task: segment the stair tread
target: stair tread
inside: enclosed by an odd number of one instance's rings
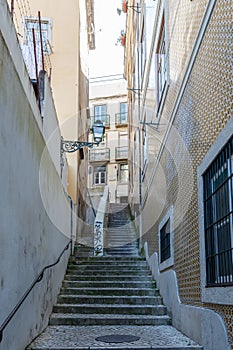
[[[100,291],[108,290],[115,291],[113,290],[118,291],[124,291],[126,288],[122,287],[114,288],[108,287],[110,288],[104,287],[99,288],[92,287],[88,287],[84,289],[87,290],[102,290]],[[127,288],[128,289],[126,290],[133,291],[142,291],[140,290],[146,291],[151,290],[151,288]],[[82,287],[69,287],[65,289],[70,289],[77,290],[82,289]],[[158,289],[156,288],[154,288],[153,291],[158,291]],[[69,280],[68,282],[70,282]]]
[[[114,296],[108,296],[96,295],[92,297],[95,298],[102,298],[107,299],[114,298],[118,298],[120,297],[118,296],[112,295]],[[90,296],[80,295],[74,294],[70,294],[69,297],[72,298],[79,298],[77,297],[84,298],[90,298]],[[129,299],[136,298],[141,299],[142,297],[142,296],[135,295],[131,296],[125,295],[127,296],[121,296],[120,298],[124,298]],[[156,298],[160,298],[160,296],[156,296],[157,295],[153,296],[143,296],[144,299],[145,298],[149,298],[147,299]],[[59,297],[67,297],[67,295],[65,294],[60,294]]]
[[[91,314],[73,313],[52,313],[51,318],[88,318],[112,318],[121,319],[121,318],[125,319],[129,318],[130,319],[136,319],[134,318],[140,319],[144,319],[148,318],[153,319],[153,318],[157,319],[161,319],[170,320],[170,317],[167,315],[146,315],[138,314],[140,315],[131,314],[133,315],[119,314],[99,314],[101,313],[95,314]]]
[[[57,303],[56,306],[58,307],[62,306],[63,307],[88,307],[90,308],[101,307],[102,309],[107,308],[132,308],[132,309],[136,308],[140,309],[149,308],[166,308],[165,306],[161,304],[157,305],[144,304],[140,305],[134,304],[111,304],[95,303],[91,304],[85,303],[73,303],[75,304],[69,303]]]

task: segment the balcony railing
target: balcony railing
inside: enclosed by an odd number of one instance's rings
[[[108,114],[105,115],[93,116],[89,119],[91,119],[90,126],[91,129],[92,127],[95,122],[100,120],[104,125],[106,127],[110,127],[110,115]]]
[[[128,113],[126,112],[122,113],[116,113],[115,116],[115,125],[118,126],[124,126],[128,124]]]
[[[126,146],[122,146],[124,147],[116,147],[115,152],[115,159],[117,160],[128,159],[128,147]]]
[[[110,160],[110,149],[106,148],[102,149],[97,148],[89,150],[89,161],[91,162],[108,161]]]

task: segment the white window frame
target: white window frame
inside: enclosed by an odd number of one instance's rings
[[[29,24],[31,28],[34,28],[33,24],[36,24],[35,32],[36,37],[37,37],[37,33],[39,33],[39,22],[38,17],[23,17],[23,34],[24,32],[23,39],[23,45],[30,46],[34,47],[33,46],[33,42],[32,41],[29,45],[28,42],[28,37],[27,32],[28,34],[27,27],[27,23]],[[49,55],[53,52],[51,51],[52,33],[52,19],[50,18],[43,18],[45,17],[41,18],[42,30],[42,38],[43,36],[43,32],[45,32],[44,28],[43,30],[43,25],[46,24],[46,30],[47,36],[46,34],[47,39],[46,46],[46,50],[43,44],[43,50],[45,55]],[[39,48],[40,46],[40,41],[37,40],[36,43]]]
[[[161,230],[169,219],[170,219],[170,257],[166,260],[161,263],[162,262],[159,263],[159,267],[160,271],[162,271],[174,265],[174,213],[174,209],[172,205],[161,221],[158,228],[159,251],[159,261],[160,261],[161,253],[161,233],[160,235]]]
[[[123,184],[128,183],[128,163],[120,163],[119,166],[119,184]],[[124,175],[122,180],[122,174],[126,172],[127,173],[126,178],[125,180],[124,177]],[[127,169],[123,169],[122,171],[122,167],[125,167],[123,166],[127,166]]]
[[[222,286],[206,287],[206,265],[205,242],[204,212],[203,193],[203,175],[208,168],[214,160],[221,150],[227,143],[232,135],[233,125],[233,118],[232,117],[224,129],[220,134],[206,155],[200,166],[199,166],[197,175],[198,177],[198,193],[199,221],[200,243],[200,259],[201,287],[201,296],[202,302],[229,305],[233,305],[233,286]]]
[[[167,92],[169,85],[169,70],[168,47],[168,23],[167,25],[168,9],[165,3],[161,8],[157,29],[158,27],[157,33],[158,33],[156,38],[154,50],[155,60],[155,78],[156,98],[156,102],[157,118],[159,118],[164,104],[167,93]],[[164,31],[165,54],[164,56],[165,64],[165,72],[163,77],[164,81],[164,84],[161,92],[159,91],[158,60],[158,49],[160,46],[161,39],[162,33]]]
[[[96,186],[102,186],[106,185],[107,181],[107,169],[106,165],[100,165],[98,166],[94,166],[93,169],[93,185]],[[103,183],[101,183],[101,174],[105,173],[103,174],[105,174],[105,182]],[[105,167],[105,171],[95,171],[95,169],[100,168],[102,167]],[[96,183],[96,176],[97,172],[99,175],[99,181],[100,182]]]
[[[102,123],[106,124],[107,112],[107,104],[103,103],[104,104],[100,104],[94,105],[94,123],[96,120],[100,120]],[[102,110],[103,106],[105,110],[105,112],[104,114]],[[96,113],[96,110],[98,107],[99,111],[99,112]]]

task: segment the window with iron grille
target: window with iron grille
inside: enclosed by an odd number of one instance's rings
[[[171,257],[170,235],[170,219],[168,219],[165,224],[160,230],[160,264]]]
[[[229,141],[215,159],[203,175],[204,209],[205,250],[206,268],[206,286],[212,286],[233,285],[233,136]]]

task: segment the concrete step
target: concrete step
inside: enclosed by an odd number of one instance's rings
[[[97,295],[108,296],[143,296],[141,297],[148,296],[159,296],[159,292],[158,289],[146,288],[112,288],[88,287],[88,284],[85,288],[85,286],[74,287],[62,287],[60,292],[62,293],[60,294],[73,295],[75,294],[80,295],[93,296]]]
[[[105,244],[105,248],[116,248],[132,250],[137,250],[138,248],[138,246],[136,245],[130,245],[130,246],[129,248],[126,244],[129,242],[117,241],[110,240]]]
[[[94,264],[98,264],[101,263],[106,264],[104,263],[110,264],[118,262],[127,263],[141,262],[141,261],[146,262],[145,258],[141,256],[133,257],[111,257],[111,260],[110,258],[105,256],[97,257],[92,256],[88,257],[79,257],[73,256],[72,258],[71,256],[71,261],[75,259],[76,261],[81,262],[86,262]]]
[[[117,281],[111,282],[113,281],[94,281],[90,279],[91,280],[85,281],[70,281],[64,280],[63,283],[63,288],[68,287],[74,287],[85,288],[89,287],[96,288],[108,288],[113,289],[117,288],[124,289],[137,289],[142,288],[140,289],[150,288],[154,290],[156,285],[155,282],[151,281],[147,282],[133,281],[127,282],[129,281],[123,281],[121,282]]]
[[[115,250],[114,248],[112,249],[109,248],[104,251],[104,253],[105,255],[110,256],[137,256],[138,254],[138,252],[136,251],[132,251],[130,252],[126,250],[125,251],[121,250]]]
[[[136,295],[130,296],[102,296],[101,294],[93,296],[88,295],[76,295],[78,294],[72,295],[65,295],[60,294],[58,298],[58,304],[111,304],[115,304],[142,305],[161,305],[162,303],[162,298],[159,296],[134,296]]]
[[[87,260],[87,261],[73,258],[75,259],[70,259],[70,260],[69,264],[73,265],[82,266],[102,266],[100,267],[109,266],[133,266],[143,266],[147,267],[148,266],[146,262],[147,261],[141,260],[115,260],[109,261],[109,257],[107,260],[99,261],[93,261]]]
[[[109,271],[111,268],[111,272],[118,271],[116,272],[123,271],[121,272],[130,271],[128,272],[135,271],[141,271],[146,273],[149,272],[149,267],[144,264],[143,265],[133,264],[122,264],[98,265],[92,266],[94,265],[87,265],[89,264],[84,265],[76,264],[73,263],[68,265],[68,269],[74,270],[73,269],[80,271],[97,271],[95,272],[104,271]]]
[[[89,315],[90,314],[110,314],[117,315],[115,314],[128,315],[149,315],[164,316],[167,310],[164,305],[131,305],[123,304],[125,305],[115,304],[107,304],[109,305],[103,304],[56,304],[53,308],[53,313],[65,313],[63,314],[72,313],[77,313]]]
[[[108,243],[106,243],[105,246],[106,250],[114,249],[115,251],[119,251],[130,252],[128,253],[133,252],[138,252],[138,248],[133,246],[123,245],[117,246],[113,248],[109,247],[108,249]]]
[[[170,325],[171,321],[168,315],[161,316],[151,315],[139,315],[109,314],[88,314],[88,318],[86,314],[73,314],[53,313],[50,319],[49,325],[80,325],[84,326],[99,325],[105,326],[110,325],[125,325],[123,326],[132,325],[136,325],[140,326],[147,325]]]
[[[79,274],[94,275],[98,276],[98,275],[102,276],[107,275],[109,275],[109,270],[102,270],[86,269],[82,269],[78,267],[74,266],[73,267],[69,266],[67,270],[67,272],[68,274],[73,273]],[[149,274],[149,272],[145,270],[143,271],[139,270],[141,269],[136,270],[130,269],[122,269],[124,270],[113,269],[112,272],[115,275],[123,275],[140,276],[144,276],[145,274]]]
[[[135,281],[135,276],[129,275],[104,275],[100,276],[93,275],[91,278],[92,281],[103,282],[107,280],[107,281],[116,282],[126,282]],[[71,274],[66,274],[65,279],[67,281],[74,281],[78,282],[83,281],[87,281],[90,279],[90,275],[79,274],[69,273]],[[136,276],[136,281],[139,282],[151,282],[155,283],[151,275],[147,276],[141,275],[143,276]]]

